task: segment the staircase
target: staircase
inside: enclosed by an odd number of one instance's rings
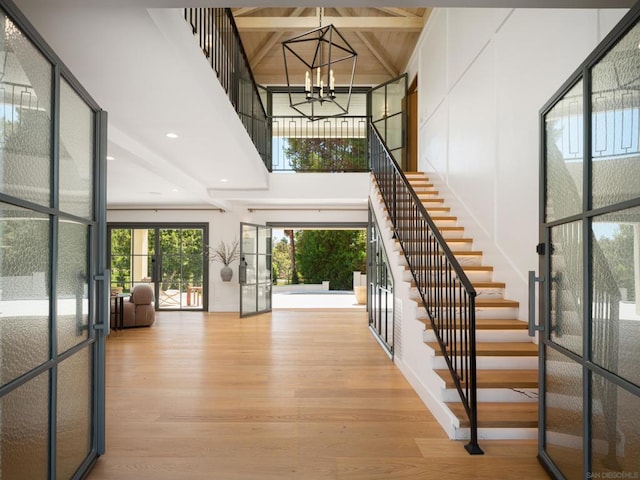
[[[526,323],[518,319],[519,302],[504,298],[505,284],[494,279],[492,267],[483,263],[483,253],[473,249],[473,240],[465,235],[464,230],[427,177],[421,173],[404,173],[407,179],[438,228],[477,292],[476,304],[477,380],[478,418],[479,438],[535,438],[537,426],[538,349],[528,335]],[[395,240],[395,253],[388,255],[390,261],[396,261],[405,266],[402,280],[410,284],[409,295],[417,304],[417,320],[425,324],[423,339],[439,388],[439,399],[454,417],[455,438],[468,438],[469,420],[462,404],[419,294],[414,284],[412,274],[407,265],[400,243]],[[414,249],[420,246],[406,242],[405,248]],[[380,196],[379,201],[385,204]]]

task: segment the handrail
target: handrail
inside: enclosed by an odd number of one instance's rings
[[[421,299],[470,422],[470,441],[465,447],[470,454],[483,454],[478,442],[476,355],[476,330],[475,307],[476,291],[404,174],[386,146],[375,126],[371,123],[369,137],[370,165],[377,182],[392,222],[395,237],[400,242]]]
[[[189,24],[193,33],[198,39],[199,45],[227,94],[233,106],[251,138],[268,170],[271,171],[271,123],[263,104],[245,51],[233,16],[229,8],[184,8],[184,18]]]

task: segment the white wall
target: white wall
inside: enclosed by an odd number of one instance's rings
[[[538,194],[539,140],[538,111],[624,14],[627,10],[495,9],[436,9],[430,18],[408,67],[410,79],[417,74],[419,87],[419,168],[428,172],[444,187],[445,195],[470,236],[476,240],[475,248],[485,250],[485,262],[496,267],[496,279],[507,281],[507,296],[526,302],[524,287],[528,270],[537,269],[535,246],[538,242]]]
[[[272,222],[285,222],[300,223],[304,222],[327,223],[366,223],[368,218],[366,206],[343,210],[302,209],[288,210],[279,207],[268,209],[250,212],[247,208],[239,207],[231,211],[223,212],[212,210],[108,210],[107,222],[180,223],[207,223],[209,227],[209,245],[217,245],[219,241],[229,242],[240,238],[240,223],[265,224]],[[209,312],[234,312],[239,311],[238,261],[231,263],[234,274],[231,282],[222,282],[219,274],[222,264],[212,263],[209,270]]]

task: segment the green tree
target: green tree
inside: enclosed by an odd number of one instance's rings
[[[287,144],[284,151],[291,164],[293,170],[298,172],[311,171],[338,172],[343,171],[361,171],[367,169],[367,138],[288,138]]]
[[[330,280],[330,290],[352,290],[353,271],[366,271],[366,232],[362,230],[305,230],[296,232],[296,246],[297,250],[296,257],[298,268],[308,283],[319,283]]]
[[[292,265],[289,244],[286,238],[282,238],[277,242],[275,238],[273,243],[272,262],[274,278],[290,281],[290,277],[292,270]]]

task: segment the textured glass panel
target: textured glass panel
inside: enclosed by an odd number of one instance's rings
[[[48,216],[36,213],[10,205],[0,203],[0,235],[2,239],[2,248],[0,248],[0,385],[5,384],[49,359],[49,231],[50,221]]]
[[[258,286],[258,310],[263,311],[267,310],[271,308],[271,285],[267,284]]]
[[[262,254],[271,253],[271,229],[263,227],[258,227],[258,238],[259,236],[258,245],[258,253]]]
[[[35,479],[46,479],[48,464],[48,425],[49,411],[48,406],[49,392],[48,371],[31,380],[5,396],[0,398],[0,479],[7,479],[28,480]]]
[[[592,71],[592,152],[593,156],[592,171],[592,202],[594,208],[602,207],[640,196],[640,77],[637,72],[640,67],[640,50],[638,46],[640,39],[640,24],[638,24],[618,42],[608,54],[599,61]]]
[[[81,463],[85,460],[91,449],[91,408],[92,396],[91,392],[92,378],[92,360],[88,346],[62,362],[58,367],[57,388],[57,445],[56,458],[57,478],[64,479],[71,478]]]
[[[387,101],[386,105],[387,107],[387,115],[390,116],[402,112],[404,104],[405,92],[405,78],[403,77],[394,82],[386,85]]]
[[[257,288],[255,284],[253,285],[242,285],[242,314],[246,314],[255,313],[257,310],[257,301],[256,296]]]
[[[258,258],[258,280],[257,278],[258,283],[264,283],[270,281],[270,274],[268,266],[268,262],[269,258],[265,255],[259,255]]]
[[[601,473],[601,476],[593,476],[589,478],[629,478],[634,479],[640,477],[640,398],[619,387],[594,373],[593,380],[592,421],[593,431],[592,444],[593,456],[592,471]]]
[[[582,354],[583,348],[583,268],[582,255],[583,251],[582,230],[582,222],[573,222],[557,226],[551,229],[551,261],[550,274],[551,279],[550,288],[551,340],[578,354]]]
[[[640,249],[640,207],[636,207],[593,218],[592,227],[593,242],[592,261],[592,311],[593,345],[592,357],[594,362],[640,386],[640,306]]]
[[[257,255],[245,255],[246,267],[246,283],[256,283],[257,279]]]
[[[93,218],[93,191],[94,117],[93,112],[63,78],[60,87],[60,210],[85,218]]]
[[[387,113],[386,100],[386,95],[385,88],[383,87],[381,88],[377,88],[372,91],[371,100],[372,98],[371,111],[372,119],[374,122],[385,117]]]
[[[403,146],[403,119],[402,115],[395,115],[387,119],[387,132],[386,143],[388,148],[392,150],[400,148]]]
[[[58,265],[57,288],[57,315],[58,353],[62,353],[75,345],[88,338],[89,311],[88,306],[88,227],[74,222],[60,220],[59,226]]]
[[[551,348],[546,348],[545,394],[546,410],[545,441],[546,451],[557,466],[568,480],[582,480],[583,444],[582,366]]]
[[[545,154],[546,174],[546,194],[545,217],[547,222],[567,217],[582,212],[583,154],[584,122],[583,109],[583,84],[580,80],[553,108],[545,117],[545,132],[546,150]]]
[[[2,159],[0,167],[0,191],[4,193],[43,205],[50,205],[51,139],[51,97],[52,67],[40,53],[13,23],[0,12],[0,20],[3,26],[0,47],[2,58],[2,74],[0,78],[0,144]]]

